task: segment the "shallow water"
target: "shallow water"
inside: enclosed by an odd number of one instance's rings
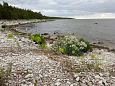
[[[111,45],[109,46],[115,47],[115,19],[80,19],[82,20],[78,19],[67,19],[63,20],[57,20],[48,22],[33,24],[32,27],[26,27],[27,32],[36,33],[52,33],[56,32],[63,33],[74,33],[81,37],[82,37],[90,41],[94,41],[93,42],[97,41],[101,41],[105,43],[107,45]],[[20,29],[20,30],[25,32],[25,29],[21,28],[23,29]]]

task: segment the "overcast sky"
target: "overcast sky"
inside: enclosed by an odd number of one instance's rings
[[[34,11],[42,12],[44,15],[51,16],[59,16],[66,17],[83,18],[115,18],[115,0],[0,0],[0,3],[4,2],[3,1],[7,2],[12,5],[18,7],[23,8],[30,9]]]

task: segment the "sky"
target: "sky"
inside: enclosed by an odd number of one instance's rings
[[[31,10],[39,12],[39,11],[43,13],[42,14],[49,16],[55,16],[66,17],[70,17],[78,19],[90,19],[107,18],[115,18],[115,0],[0,0],[0,3],[4,2],[3,1],[7,2],[11,5],[21,8],[27,9],[31,9]]]

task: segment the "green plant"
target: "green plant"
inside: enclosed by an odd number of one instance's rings
[[[41,46],[39,47],[46,48],[46,41],[43,36],[42,36],[38,34],[34,34],[36,35],[32,35],[31,34],[30,39],[36,43],[37,44]]]
[[[7,83],[11,76],[12,67],[12,63],[10,63],[7,68],[6,71],[4,68],[0,68],[0,86],[6,86],[6,82]]]
[[[101,65],[102,67],[101,60],[100,58],[99,60],[95,54],[91,54],[91,56],[89,56],[88,61],[86,59],[88,58],[81,58],[80,64],[79,65],[77,69],[77,72],[83,72],[90,71],[97,72],[102,71]]]
[[[20,48],[21,47],[18,41],[16,41],[17,47]]]
[[[95,71],[100,71],[101,69],[101,65],[102,65],[100,61],[102,60],[100,59],[98,59],[96,55],[97,54],[91,54],[91,58],[93,67]]]
[[[7,37],[8,39],[12,39],[13,38],[13,34],[12,33],[8,33]]]
[[[36,80],[35,79],[34,86],[38,86],[37,83],[39,82]]]
[[[54,42],[56,43],[52,45],[52,49],[55,51],[61,52],[63,54],[71,55],[78,56],[82,55],[88,51],[91,50],[91,46],[90,46],[89,42],[88,42],[83,39],[78,39],[74,36],[59,36],[56,42]]]

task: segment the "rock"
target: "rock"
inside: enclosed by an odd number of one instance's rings
[[[77,76],[76,81],[79,81],[80,79],[80,77],[78,77]]]
[[[74,83],[69,86],[80,86],[76,83]]]
[[[105,79],[103,79],[103,85],[106,86],[108,85]]]
[[[24,80],[20,81],[24,84],[26,84],[26,80]]]
[[[46,39],[50,39],[50,35],[44,35],[42,36]]]
[[[101,77],[98,75],[96,75],[95,78],[98,79]]]
[[[32,73],[33,72],[32,69],[28,69],[27,71],[28,73]]]
[[[105,44],[103,42],[99,41],[98,44]]]
[[[115,52],[115,49],[111,49],[110,51]]]
[[[88,82],[88,84],[87,82],[88,86],[93,86],[92,83],[93,82]]]
[[[33,78],[33,74],[29,74],[25,76],[26,80],[28,78]]]
[[[55,40],[57,39],[57,36],[51,36],[50,39]]]
[[[7,27],[7,25],[3,25],[0,27],[5,28]]]
[[[58,34],[60,33],[55,31],[54,34]]]
[[[62,83],[59,82],[56,82],[55,85],[58,86]]]
[[[53,44],[55,42],[53,40],[49,40],[49,44]]]
[[[79,77],[78,76],[78,73],[73,73],[75,78]]]
[[[49,33],[42,33],[44,34],[40,34],[43,35],[49,35]]]
[[[97,83],[99,83],[99,86],[103,86],[103,81],[101,80]]]
[[[88,86],[84,83],[80,83],[80,85],[78,86]]]
[[[68,81],[67,80],[67,84],[71,85],[70,84],[72,83]]]
[[[99,23],[95,23],[93,24],[97,24]]]
[[[1,39],[1,43],[4,43],[6,41],[3,39]]]
[[[110,71],[110,73],[114,78],[115,76],[115,71]]]
[[[98,74],[102,77],[104,75],[101,73]]]
[[[34,84],[30,82],[29,81],[27,86],[34,86]]]

